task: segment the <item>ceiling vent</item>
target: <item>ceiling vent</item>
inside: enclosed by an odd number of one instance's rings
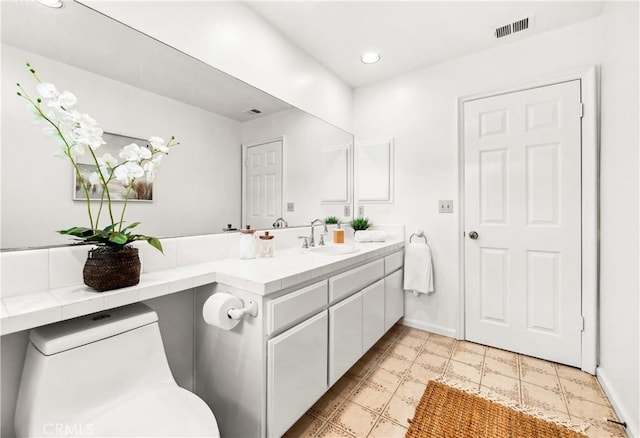
[[[533,26],[533,16],[529,16],[516,21],[514,21],[508,24],[494,27],[493,31],[495,38],[499,39],[528,29]]]
[[[250,109],[243,112],[250,115],[257,115],[262,113],[262,111],[258,109],[252,108],[254,109]]]

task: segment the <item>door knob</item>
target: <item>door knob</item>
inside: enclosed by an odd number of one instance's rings
[[[478,233],[476,231],[472,231],[470,232],[469,233],[469,237],[474,240],[478,238]]]

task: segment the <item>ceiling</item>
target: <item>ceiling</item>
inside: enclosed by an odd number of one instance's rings
[[[244,2],[248,6],[311,56],[333,72],[351,87],[359,87],[454,58],[489,49],[600,15],[605,2],[599,1],[416,1],[267,1]],[[527,17],[533,16],[533,22],[529,29],[497,40],[493,34],[493,28]],[[366,65],[360,62],[360,56],[367,51],[377,51],[382,57],[378,64]]]
[[[290,108],[288,104],[175,49],[126,26],[74,1],[65,1],[63,8],[55,9],[45,7],[32,0],[24,1],[0,0],[2,42],[139,88],[199,107],[205,110],[242,122],[258,117],[245,111],[256,108],[262,111],[262,116]]]

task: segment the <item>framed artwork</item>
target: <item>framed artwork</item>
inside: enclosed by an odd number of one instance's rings
[[[106,143],[99,148],[96,155],[99,157],[106,153],[110,153],[114,157],[120,161],[119,156],[120,151],[123,147],[132,143],[136,143],[141,147],[148,147],[148,141],[144,139],[112,133],[105,132],[102,137]],[[97,170],[95,165],[89,152],[86,152],[83,156],[79,156],[77,160],[78,167],[83,178],[89,186],[89,191],[90,199],[99,201],[102,197],[102,185],[91,185],[89,181],[89,177],[93,172]],[[129,201],[138,201],[149,202],[153,201],[153,182],[148,182],[143,178],[136,180],[129,196]],[[126,188],[117,180],[113,179],[108,185],[112,201],[124,201],[126,196]],[[73,175],[74,182],[73,195],[73,200],[85,201],[86,197],[81,185],[80,180],[74,170]]]

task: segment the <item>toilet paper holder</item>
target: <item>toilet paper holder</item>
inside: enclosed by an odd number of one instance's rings
[[[256,318],[258,314],[258,306],[256,302],[250,300],[246,306],[241,308],[229,308],[227,311],[227,315],[230,319],[239,320],[245,315]]]

